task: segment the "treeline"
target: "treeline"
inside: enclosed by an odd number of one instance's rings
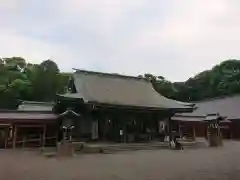
[[[26,60],[20,57],[12,57],[10,58],[4,58],[0,60],[0,108],[9,109],[14,109],[18,106],[19,100],[35,101],[50,101],[54,100],[55,94],[58,93],[65,93],[67,85],[70,74],[66,73],[61,73],[56,63],[50,60],[43,61],[41,64],[35,64],[27,63]]]
[[[171,82],[165,79],[161,76],[155,76],[151,74],[145,74],[144,76],[152,81],[154,87],[158,92],[167,97],[181,101],[200,101],[205,99],[218,97],[231,95],[240,93],[240,60],[227,60],[215,66],[210,70],[203,71],[194,77],[190,78],[184,82]]]
[[[67,90],[68,80],[72,73],[66,73],[60,72],[57,64],[51,60],[46,60],[39,64],[33,64],[29,63],[24,59],[20,57],[13,57],[7,58],[0,59],[0,109],[15,109],[20,101],[18,100],[37,101],[54,101],[56,93],[65,93]],[[204,99],[235,94],[240,93],[240,60],[227,60],[218,65],[217,65],[210,70],[204,71],[184,82],[172,82],[167,80],[163,77],[154,75],[148,73],[140,76],[148,79],[152,82],[153,86],[158,92],[167,97],[181,101],[199,101]]]

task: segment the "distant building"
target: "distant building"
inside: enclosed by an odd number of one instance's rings
[[[203,121],[207,114],[217,113],[222,117],[225,119],[220,123],[221,133],[224,138],[228,138],[239,139],[240,137],[240,130],[239,132],[240,124],[240,109],[239,111],[240,103],[240,95],[235,95],[233,96],[224,97],[218,98],[205,100],[200,102],[193,102],[196,103],[197,109],[191,113],[180,113],[174,114],[176,115],[172,117],[173,122],[175,122],[175,126],[183,135],[185,134],[192,135],[195,133],[196,136],[200,136],[205,137],[206,135],[206,125],[204,121]]]
[[[57,131],[58,127],[57,122],[59,115],[53,113],[52,109],[54,105],[50,103],[34,102],[24,102],[20,105],[18,110],[4,110],[0,111],[0,148],[10,148],[30,146],[43,146],[56,144],[57,138]]]

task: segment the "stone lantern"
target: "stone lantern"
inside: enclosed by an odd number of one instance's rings
[[[63,138],[61,142],[59,144],[58,142],[57,152],[58,156],[72,156],[74,153],[74,147],[72,141],[72,132],[75,127],[74,124],[74,117],[80,117],[80,114],[77,113],[70,109],[67,109],[64,113],[60,114],[60,117],[62,117],[62,128],[61,126],[63,133]]]
[[[208,138],[209,146],[214,147],[221,146],[222,144],[222,138],[220,128],[220,121],[224,119],[224,118],[219,115],[219,113],[215,113],[217,114],[207,114],[205,117],[204,121],[208,122],[207,123],[207,134]]]
[[[72,135],[74,127],[75,129],[74,122],[74,118],[76,117],[80,117],[80,114],[77,113],[70,109],[68,109],[63,113],[59,115],[62,117],[62,127],[61,127],[63,131],[63,141],[65,140],[69,140],[71,141],[72,139]]]

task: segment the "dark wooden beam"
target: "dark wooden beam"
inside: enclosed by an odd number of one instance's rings
[[[14,129],[13,132],[14,130],[13,135],[13,142],[12,147],[15,148],[16,148],[17,132],[17,127],[18,126],[14,125]]]
[[[43,127],[42,141],[42,146],[45,147],[46,135],[46,128],[47,128],[45,124]]]

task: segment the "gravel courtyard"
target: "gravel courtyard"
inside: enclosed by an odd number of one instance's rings
[[[168,150],[146,151],[123,152],[115,154],[78,155],[72,158],[65,158],[59,159],[42,157],[38,153],[34,152],[18,150],[4,150],[0,151],[0,180],[83,180],[163,180],[161,179],[168,180],[214,180],[240,180],[240,160],[239,156],[240,152],[240,142],[226,141],[223,148],[190,149],[181,151]]]

